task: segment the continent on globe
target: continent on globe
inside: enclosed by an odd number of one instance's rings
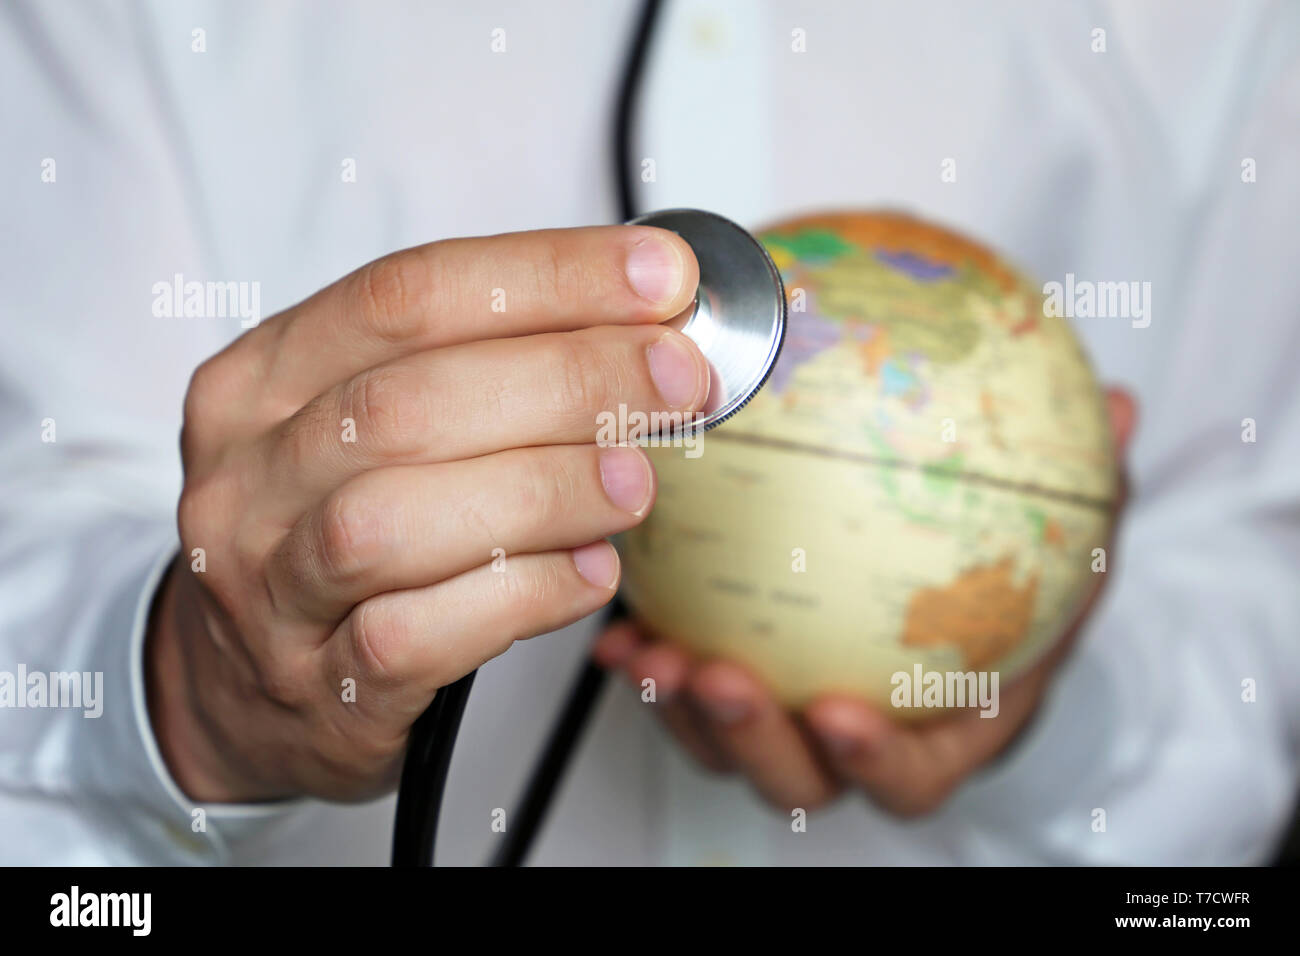
[[[963,653],[965,667],[975,669],[988,667],[1019,645],[1029,631],[1038,579],[1034,575],[1020,588],[1012,581],[1013,559],[1008,557],[991,566],[975,566],[963,571],[946,586],[920,589],[909,601],[902,640],[904,646],[927,647],[954,645]]]

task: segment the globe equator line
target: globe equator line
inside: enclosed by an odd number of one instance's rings
[[[1065,491],[1035,484],[1004,479],[976,472],[946,470],[938,466],[901,459],[891,459],[868,454],[845,451],[811,444],[732,431],[713,430],[709,440],[721,440],[766,447],[879,466],[938,472],[966,483],[986,486],[1051,499],[1105,512],[1113,511],[1113,503],[1107,500],[1075,492]]]

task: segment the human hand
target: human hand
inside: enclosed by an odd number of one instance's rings
[[[699,270],[689,246],[673,233],[647,227],[615,226],[441,241],[379,259],[245,334],[196,370],[186,397],[181,447],[186,478],[177,513],[182,550],[161,588],[145,645],[149,711],[159,746],[177,783],[195,801],[243,801],[310,795],[363,800],[395,784],[409,727],[440,689],[527,637],[557,629],[594,611],[611,598],[619,581],[619,558],[604,538],[639,523],[655,500],[654,471],[639,447],[596,447],[598,414],[623,404],[646,413],[697,410],[708,396],[708,365],[687,337],[658,325],[691,305]]]

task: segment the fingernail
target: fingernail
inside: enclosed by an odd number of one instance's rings
[[[639,240],[629,252],[625,267],[628,281],[639,296],[655,304],[665,303],[675,297],[680,290],[684,279],[684,269],[680,254],[669,242],[656,236]]]
[[[699,698],[700,703],[708,716],[717,723],[724,725],[734,725],[744,720],[752,712],[752,707],[748,702],[734,699],[709,699]]]
[[[670,332],[665,334],[648,348],[648,360],[651,376],[657,389],[669,408],[680,408],[694,405],[701,390],[700,368],[690,346],[675,334]]]
[[[608,542],[601,541],[573,550],[573,561],[580,575],[595,587],[612,588],[616,584],[619,574],[619,561],[616,551]]]
[[[600,454],[599,465],[602,484],[611,502],[619,508],[640,517],[647,510],[651,491],[650,465],[647,458],[639,449],[622,446],[606,448]]]

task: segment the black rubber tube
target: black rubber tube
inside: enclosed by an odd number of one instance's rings
[[[475,670],[439,691],[428,709],[417,720],[410,731],[398,795],[391,858],[393,866],[433,866],[442,800],[455,742],[476,674]],[[527,784],[519,809],[507,823],[507,839],[494,857],[493,865],[516,866],[525,860],[605,682],[605,672],[588,660],[570,691],[569,697]],[[613,135],[613,160],[622,222],[636,217],[631,134],[637,96],[651,39],[661,7],[661,0],[645,0],[640,12],[618,94]],[[607,622],[627,613],[617,595],[610,606]]]
[[[503,842],[493,858],[491,865],[502,867],[520,866],[524,863],[541,828],[572,756],[581,740],[583,732],[606,681],[606,671],[587,659],[569,693],[567,701],[529,778],[523,797],[508,822]]]
[[[437,830],[448,770],[460,724],[477,671],[474,670],[438,691],[429,707],[417,720],[410,731],[396,809],[391,860],[393,866],[433,866]]]

